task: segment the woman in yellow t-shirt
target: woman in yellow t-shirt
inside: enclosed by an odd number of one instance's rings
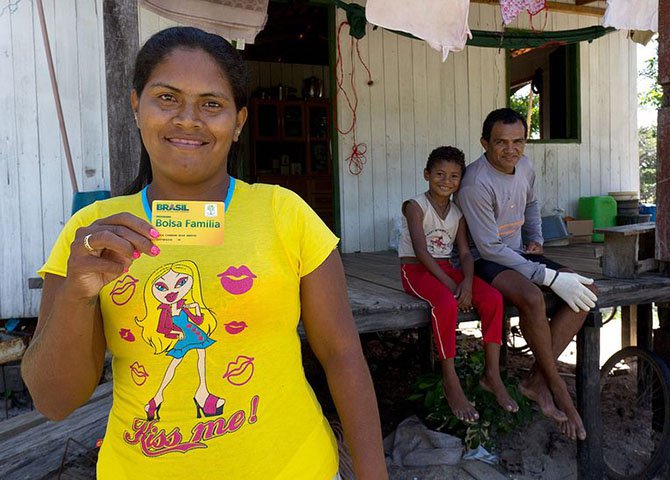
[[[360,480],[386,480],[379,419],[373,388],[350,311],[336,237],[296,194],[276,186],[247,184],[228,175],[227,164],[236,160],[239,135],[247,119],[246,69],[238,53],[222,38],[191,27],[175,27],[157,33],[144,44],[136,59],[131,102],[143,143],[138,176],[126,195],[95,203],[77,212],[65,226],[40,272],[44,285],[37,330],[23,360],[22,371],[38,410],[53,420],[63,419],[88,400],[100,380],[106,349],[112,354],[114,400],[97,466],[99,479],[162,478],[328,480],[338,478],[336,440],[303,373],[297,325],[301,319],[310,345],[323,366],[352,457],[356,477]],[[162,241],[159,222],[152,223],[152,201],[167,201],[179,211],[196,201],[206,202],[205,215],[220,215],[221,241],[184,246]]]

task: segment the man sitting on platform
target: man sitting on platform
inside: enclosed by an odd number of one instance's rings
[[[582,326],[588,312],[595,304],[593,280],[579,275],[543,256],[543,245],[540,210],[534,191],[535,174],[531,161],[523,154],[527,136],[526,120],[514,110],[503,108],[490,113],[484,121],[481,142],[485,153],[468,166],[457,199],[466,219],[474,245],[475,273],[501,292],[505,299],[515,305],[519,312],[521,330],[535,357],[535,363],[528,378],[519,385],[521,393],[537,403],[544,414],[556,421],[561,431],[572,439],[586,439],[586,430],[556,365],[556,360]],[[548,287],[565,301],[548,323],[542,287]],[[527,242],[523,244],[522,233]]]

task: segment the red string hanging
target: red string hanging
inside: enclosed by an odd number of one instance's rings
[[[343,21],[339,26],[337,34],[336,80],[337,86],[336,97],[342,94],[352,115],[352,121],[350,126],[346,129],[341,129],[337,119],[337,97],[335,104],[335,122],[337,130],[340,134],[345,135],[352,133],[353,144],[351,153],[347,159],[349,172],[354,175],[358,175],[362,173],[364,165],[368,162],[365,155],[367,148],[366,143],[357,143],[356,132],[358,98],[355,86],[355,62],[354,53],[355,51],[360,62],[368,73],[368,86],[373,84],[370,71],[361,56],[359,48],[359,41],[350,36],[351,75],[350,73],[351,98],[344,88],[344,75],[340,41],[342,28],[346,25],[350,25],[347,21]]]
[[[536,15],[540,15],[543,10],[545,12],[545,16],[543,25],[540,30],[542,32],[546,31],[546,29],[548,18],[548,8],[546,4],[539,10],[534,12],[527,10],[529,17],[529,21],[531,26],[531,30],[535,32],[537,31],[533,23],[533,20]]]

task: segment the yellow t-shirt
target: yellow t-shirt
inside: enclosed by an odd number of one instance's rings
[[[127,272],[103,288],[99,295],[107,345],[113,356],[113,404],[98,463],[98,478],[115,480],[143,478],[297,480],[331,479],[337,471],[337,444],[303,372],[297,326],[300,316],[300,279],[318,267],[336,247],[338,240],[315,214],[296,194],[276,186],[246,184],[238,180],[231,185],[224,218],[224,245],[217,247],[191,246],[162,246],[159,256],[142,255]],[[147,220],[151,213],[141,193],[97,202],[74,215],[64,228],[40,274],[66,275],[68,253],[77,228],[118,212],[128,212]],[[204,389],[210,396],[206,405],[193,398]],[[160,390],[163,402],[154,400]],[[155,411],[151,422],[147,410]]]

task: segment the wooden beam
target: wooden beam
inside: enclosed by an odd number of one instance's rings
[[[594,16],[599,17],[603,16],[605,12],[604,8],[586,6],[580,5],[561,3],[553,1],[547,1],[546,4],[547,9],[551,12],[569,13],[587,16]],[[499,5],[499,0],[471,0],[472,3]]]
[[[3,365],[12,361],[20,360],[27,347],[29,337],[25,336],[17,336],[1,333],[0,334],[0,365]]]
[[[657,130],[657,158],[656,191],[657,212],[656,221],[656,246],[655,258],[662,262],[670,262],[670,0],[659,0],[658,29],[659,36],[658,41],[658,80],[662,87],[664,93],[661,107],[658,111]],[[661,271],[668,272],[667,263]]]
[[[594,3],[599,0],[575,0],[575,5],[580,6],[585,5],[590,3]]]
[[[111,195],[119,195],[137,175],[140,152],[140,140],[130,103],[130,95],[135,56],[139,48],[138,11],[137,0],[103,0],[103,14],[106,78],[110,173]]]

